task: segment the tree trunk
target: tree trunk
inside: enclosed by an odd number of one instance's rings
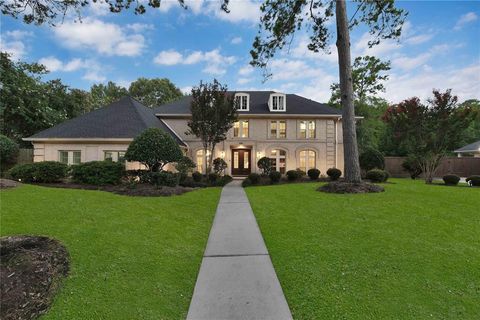
[[[336,44],[338,52],[340,82],[341,102],[343,111],[342,116],[343,139],[344,151],[344,176],[346,181],[352,183],[357,183],[361,182],[361,175],[357,142],[355,118],[353,98],[353,87],[351,61],[350,46],[350,40],[345,0],[336,0],[336,13],[337,35],[337,40]]]

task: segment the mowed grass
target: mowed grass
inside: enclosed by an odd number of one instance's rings
[[[325,194],[314,190],[321,184],[297,184],[246,188],[247,193],[258,221],[276,271],[295,319],[480,319],[480,188],[429,186],[423,182],[404,179],[392,179],[392,184],[385,184],[386,192],[379,194],[351,195]]]
[[[183,319],[186,315],[220,193],[220,188],[211,188],[171,197],[127,197],[99,191],[71,190],[24,185],[19,188],[1,191],[1,235],[29,234],[50,236],[59,240],[67,247],[71,257],[71,271],[51,309],[42,319]]]

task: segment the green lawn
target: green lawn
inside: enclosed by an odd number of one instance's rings
[[[413,181],[405,179],[391,179],[392,183],[385,185],[386,192],[381,194],[349,195],[326,194],[314,191],[320,184],[297,184],[247,188],[247,193],[260,226],[278,276],[295,319],[480,319],[480,188],[433,186],[425,185],[423,181]]]
[[[99,191],[69,190],[25,185],[16,189],[1,191],[1,235],[26,234],[48,235],[59,240],[68,248],[71,258],[71,273],[51,309],[43,319],[180,319],[185,318],[220,193],[220,188],[211,188],[172,197],[127,197]]]

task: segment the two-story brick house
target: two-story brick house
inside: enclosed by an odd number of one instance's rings
[[[329,167],[336,167],[343,170],[343,154],[341,112],[325,104],[319,103],[294,94],[286,94],[270,91],[241,91],[232,93],[239,102],[238,120],[228,134],[227,140],[217,145],[214,156],[224,158],[228,165],[228,173],[234,176],[240,176],[259,171],[256,164],[261,157],[267,156],[272,159],[276,169],[283,173],[289,170],[299,168],[305,171],[311,168],[317,168],[324,174]],[[111,105],[70,120],[25,139],[34,143],[34,161],[54,160],[72,164],[87,161],[109,159],[121,161],[130,141],[148,127],[158,127],[169,133],[193,160],[197,165],[197,170],[204,173],[208,157],[213,156],[204,153],[200,140],[194,136],[185,134],[188,130],[187,123],[190,117],[190,95],[177,101],[150,109],[130,97],[126,97]],[[137,164],[126,164],[132,168]]]

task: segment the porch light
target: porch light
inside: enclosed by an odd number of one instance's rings
[[[220,158],[224,158],[225,156],[225,151],[220,151],[219,156],[220,154]]]
[[[259,151],[255,154],[257,154],[257,158],[262,158],[263,154],[263,152]]]

